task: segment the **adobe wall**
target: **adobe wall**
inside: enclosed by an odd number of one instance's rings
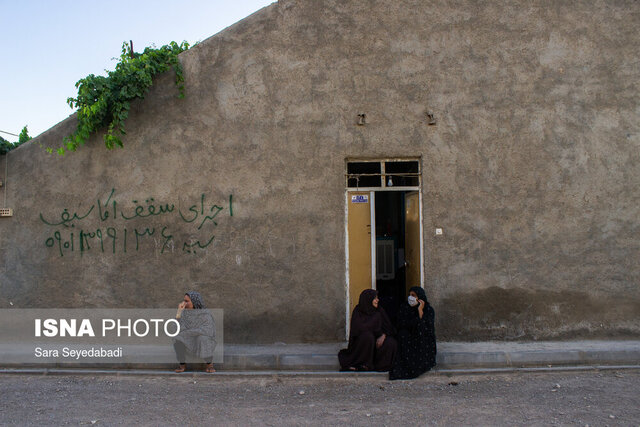
[[[200,290],[209,306],[225,309],[225,337],[228,342],[314,342],[343,340],[345,321],[345,158],[422,156],[425,290],[436,310],[439,340],[522,339],[640,336],[640,161],[640,70],[638,66],[640,3],[633,1],[514,1],[492,5],[471,1],[285,1],[269,6],[182,54],[187,98],[179,100],[170,73],[159,77],[145,100],[134,104],[126,127],[125,148],[107,152],[99,136],[64,158],[47,154],[39,145],[56,146],[75,126],[72,117],[8,155],[7,203],[15,216],[0,219],[0,307],[173,307],[186,289]],[[438,125],[428,127],[425,112],[434,112]],[[367,113],[367,125],[355,125],[360,112]],[[0,177],[4,177],[5,159],[0,157]],[[436,226],[444,229],[443,236],[434,236]]]

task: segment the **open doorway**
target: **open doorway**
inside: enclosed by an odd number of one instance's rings
[[[359,294],[365,289],[372,288],[378,290],[381,304],[393,320],[410,287],[422,285],[422,239],[420,197],[420,179],[419,162],[415,160],[393,160],[373,161],[347,162],[347,266],[348,270],[347,321],[348,326],[351,312],[357,303]]]
[[[377,191],[375,196],[376,278],[375,282],[381,304],[390,317],[394,320],[400,305],[405,299],[411,286],[421,286],[421,250],[420,227],[419,196],[417,191]]]
[[[405,214],[404,207],[405,192],[393,191],[378,191],[375,196],[375,227],[376,249],[376,276],[375,281],[381,305],[394,322],[401,301],[403,301],[406,287],[405,232]]]

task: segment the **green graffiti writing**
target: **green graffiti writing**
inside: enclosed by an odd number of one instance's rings
[[[144,201],[147,203],[145,214],[145,207],[141,205],[136,206],[135,210],[133,215],[127,216],[121,211],[120,213],[123,219],[128,220],[133,219],[137,217],[142,218],[146,218],[150,216],[156,216],[172,212],[174,209],[174,205],[169,206],[169,204],[155,206],[151,203],[155,200],[152,198],[150,198]],[[133,200],[133,203],[138,204],[137,200]]]
[[[111,198],[115,192],[115,189],[112,189],[110,194],[107,200],[104,204],[105,212],[104,210],[104,214],[102,210],[103,205],[100,200],[98,198],[97,203],[99,211],[99,216],[101,221],[105,221],[109,218],[110,212],[106,209],[111,199]],[[113,200],[113,210],[111,214],[111,217],[115,219],[116,218],[116,214],[117,202]]]
[[[40,217],[41,221],[48,225],[53,226],[64,225],[62,226],[69,227],[71,223],[71,227],[75,226],[71,222],[75,220],[80,220],[85,218],[93,211],[94,207],[92,205],[85,215],[80,216],[75,212],[72,216],[68,211],[68,209],[64,209],[60,216],[61,217],[61,221],[57,223],[48,221],[44,219],[42,213],[40,213]]]
[[[171,231],[172,226],[179,226],[174,221],[193,225],[196,231],[202,231],[206,228],[217,227],[222,212],[227,208],[229,217],[233,217],[233,195],[229,195],[227,206],[207,202],[206,193],[201,194],[197,203],[191,204],[185,212],[171,203],[156,203],[154,197],[146,197],[142,203],[131,199],[132,206],[122,208],[116,198],[116,189],[112,188],[106,199],[97,196],[95,203],[87,208],[75,211],[65,207],[55,220],[50,220],[43,213],[39,214],[40,220],[48,227],[64,227],[57,229],[45,239],[45,247],[50,248],[61,257],[75,253],[83,255],[89,252],[109,253],[113,254],[120,253],[125,254],[129,251],[140,252],[143,248],[143,240],[151,239],[161,254],[174,252],[177,245],[176,238]],[[211,246],[216,236],[212,232],[205,239],[189,236],[182,239],[182,253],[194,254]],[[79,226],[86,221],[103,223],[109,220],[113,225],[106,227],[94,227]],[[157,224],[155,218],[164,218],[164,224]],[[130,224],[126,227],[116,226],[118,221],[124,221],[121,225]],[[131,237],[135,235],[135,247]],[[140,224],[151,221],[149,224]],[[175,214],[175,220],[171,220]]]
[[[183,246],[183,251],[185,251],[189,253],[194,253],[195,255],[196,251],[195,248],[203,249],[209,246],[214,239],[216,237],[212,235],[208,242],[203,245],[202,245],[200,241],[196,241],[192,243],[184,243]]]
[[[217,226],[217,222],[213,221],[213,220],[223,208],[216,205],[215,205],[211,207],[210,212],[213,212],[215,208],[215,213],[212,215],[207,215],[202,221],[200,225],[197,229],[200,230],[206,221],[209,220],[216,226]]]
[[[152,228],[150,231],[149,228],[146,228],[142,233],[138,232],[137,228],[135,231],[136,239],[136,250],[140,249],[139,248],[139,237],[144,237],[142,236],[147,235],[152,236],[155,232],[155,228]]]
[[[185,218],[184,214],[183,214],[180,209],[179,212],[180,216],[184,222],[189,223],[190,223],[196,220],[199,214],[204,214],[204,206],[205,194],[202,194],[200,200],[200,210],[197,209],[197,205],[192,205],[189,209],[189,211],[193,212],[194,216],[192,219],[189,219]]]
[[[138,202],[138,200],[131,200],[135,206],[132,211],[127,212],[121,208],[118,210],[118,201],[112,200],[116,190],[112,189],[104,204],[99,197],[95,203],[89,207],[84,215],[79,214],[75,212],[71,214],[68,208],[64,208],[60,215],[60,220],[47,220],[41,212],[39,217],[43,223],[50,226],[74,226],[73,222],[87,218],[94,210],[97,206],[98,219],[103,222],[109,219],[116,220],[118,217],[126,221],[138,218],[146,218],[163,215],[169,215],[175,211],[175,204],[171,203],[165,203],[155,204],[155,199],[151,197],[146,198],[144,204]],[[178,208],[178,212],[182,220],[187,223],[195,222],[198,217],[205,215],[205,201],[206,195],[202,192],[199,202],[189,207],[187,215]],[[229,216],[233,216],[233,198],[231,194],[229,197]],[[222,207],[213,204],[206,210],[207,214],[217,209],[222,210]],[[201,224],[205,222],[209,217],[202,221]]]

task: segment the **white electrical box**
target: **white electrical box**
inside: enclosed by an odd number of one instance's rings
[[[0,217],[9,217],[13,216],[13,210],[9,208],[0,208]]]
[[[393,280],[395,277],[395,264],[394,260],[395,256],[394,246],[394,240],[377,240],[376,249],[376,256],[377,260],[376,269],[376,278],[380,280]]]

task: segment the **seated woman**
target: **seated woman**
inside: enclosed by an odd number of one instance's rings
[[[190,291],[185,294],[184,299],[178,306],[178,311],[176,315],[180,325],[180,331],[177,336],[173,339],[175,353],[180,365],[174,372],[180,373],[186,371],[186,352],[205,360],[206,364],[206,372],[210,373],[215,372],[213,365],[213,354],[216,343],[215,340],[215,327],[213,317],[205,307],[202,297],[198,292]]]
[[[348,348],[340,351],[338,357],[342,370],[361,371],[388,371],[392,366],[397,347],[397,343],[393,337],[394,329],[383,308],[378,306],[379,301],[375,290],[367,289],[361,293],[358,304],[354,309],[352,315]]]
[[[424,290],[420,287],[412,287],[407,301],[400,308],[397,322],[399,351],[389,375],[390,380],[401,379],[412,379],[431,369],[436,363],[436,344],[434,328],[434,311],[428,302]]]

